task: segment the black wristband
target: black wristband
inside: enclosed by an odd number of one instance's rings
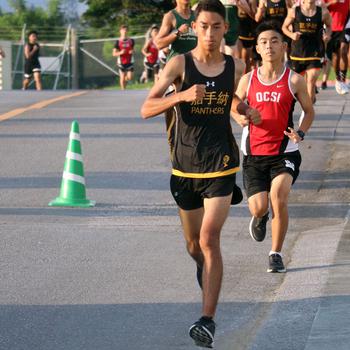
[[[304,140],[305,134],[302,130],[298,130],[297,133],[301,139],[302,140]]]

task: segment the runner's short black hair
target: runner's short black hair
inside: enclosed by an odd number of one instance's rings
[[[195,18],[197,19],[200,13],[203,11],[213,12],[219,14],[224,20],[225,22],[226,16],[226,11],[224,6],[220,0],[203,0],[199,1],[198,5],[195,10]]]
[[[38,32],[36,30],[33,30],[29,31],[27,37],[29,38],[32,34],[36,34],[34,35],[38,36]]]
[[[269,21],[264,21],[258,25],[255,32],[256,36],[256,40],[262,32],[269,31],[269,30],[277,32],[281,37],[284,42],[284,35],[280,25],[279,22],[278,22],[274,20],[267,20]]]

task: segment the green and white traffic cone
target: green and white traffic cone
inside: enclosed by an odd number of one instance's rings
[[[73,121],[71,127],[69,141],[61,184],[61,188],[59,197],[49,203],[49,206],[85,207],[91,207],[95,205],[95,201],[93,201],[86,199],[86,194],[84,172],[79,129],[79,125],[77,121]]]

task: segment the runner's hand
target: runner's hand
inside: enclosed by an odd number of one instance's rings
[[[298,134],[293,128],[289,127],[287,128],[291,131],[290,132],[286,131],[284,131],[284,134],[289,137],[290,140],[294,142],[293,143],[297,144],[298,143],[302,141],[302,140]]]
[[[302,34],[303,33],[298,32],[294,32],[292,35],[292,40],[296,41],[299,40]]]
[[[257,109],[249,108],[246,111],[246,117],[248,117],[251,122],[255,125],[258,125],[262,123],[262,121],[260,113]]]
[[[187,33],[189,31],[189,27],[188,24],[185,23],[183,24],[178,28],[179,32],[181,32],[183,34]]]
[[[182,92],[183,96],[182,95],[182,100],[185,102],[191,102],[201,100],[205,95],[205,90],[206,86],[203,84],[195,84],[190,88]]]
[[[249,117],[248,117],[244,115],[239,115],[239,119],[235,118],[237,123],[242,127],[248,126],[250,121]]]
[[[330,39],[330,36],[326,33],[323,34],[323,39],[324,43],[328,43]]]

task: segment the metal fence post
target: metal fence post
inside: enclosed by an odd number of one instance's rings
[[[71,52],[72,72],[72,89],[79,89],[79,41],[76,29],[72,27],[71,32]]]

